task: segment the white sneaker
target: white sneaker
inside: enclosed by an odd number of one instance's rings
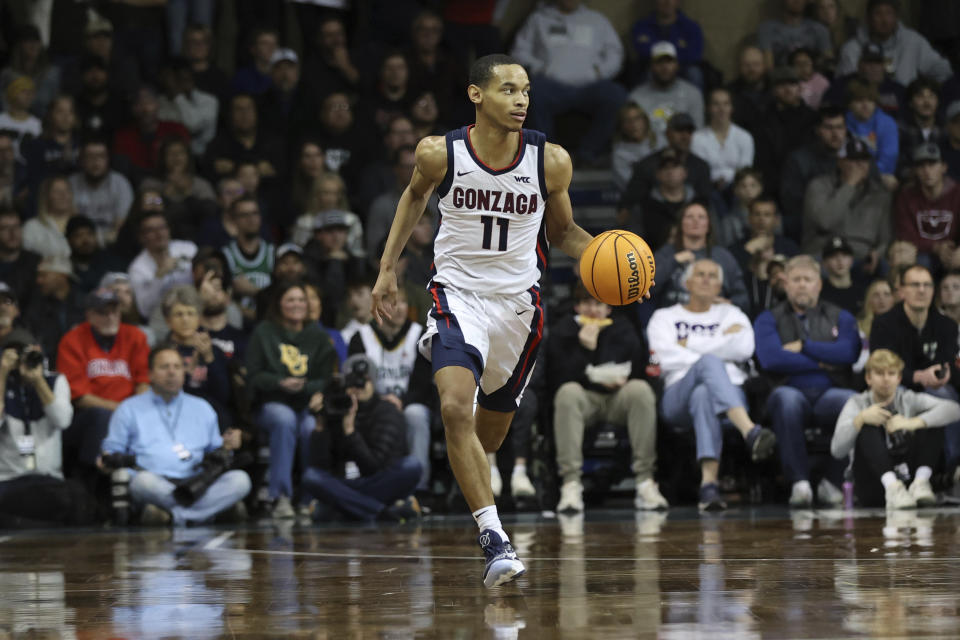
[[[931,507],[936,505],[936,497],[932,489],[929,479],[915,479],[911,484],[909,488],[909,494],[915,501],[917,507]]]
[[[649,510],[653,511],[667,509],[669,505],[667,501],[660,492],[657,483],[650,478],[638,483],[636,486],[635,509],[640,510]]]
[[[499,497],[502,492],[503,485],[501,476],[497,467],[491,466],[490,470],[491,472],[491,487],[494,497]]]
[[[514,498],[535,496],[536,492],[535,488],[526,473],[513,473],[511,477],[511,493]]]
[[[812,507],[813,501],[812,491],[807,482],[797,482],[793,484],[791,495],[789,501],[790,508],[808,508]]]
[[[557,512],[580,512],[584,510],[583,495],[583,485],[579,480],[575,480],[564,483],[561,487],[561,493],[559,501],[556,508]]]
[[[841,490],[824,477],[817,486],[817,500],[823,505],[833,507],[841,506],[844,501],[844,496]]]
[[[894,484],[885,489],[885,498],[886,508],[890,510],[911,509],[917,506],[916,500],[899,479]]]
[[[281,496],[276,500],[271,513],[272,519],[293,519],[296,515],[289,498],[285,496]]]

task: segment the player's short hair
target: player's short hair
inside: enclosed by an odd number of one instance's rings
[[[900,372],[904,369],[905,363],[897,354],[890,350],[886,349],[877,349],[871,354],[866,363],[865,368],[865,373],[894,370]]]
[[[493,70],[496,66],[507,65],[520,65],[518,61],[510,56],[503,54],[490,54],[479,58],[474,62],[470,69],[469,76],[469,84],[484,88],[494,76]]]
[[[696,264],[703,262],[710,262],[718,269],[719,282],[722,287],[724,279],[724,274],[722,266],[717,262],[708,258],[700,258],[702,259],[693,260],[688,264],[684,271],[681,282],[686,283],[692,276]]]

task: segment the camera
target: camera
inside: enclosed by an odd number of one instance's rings
[[[207,453],[199,464],[200,471],[195,475],[178,482],[178,487],[173,491],[173,496],[177,503],[183,506],[189,506],[198,500],[220,476],[228,470],[231,464],[230,451],[224,448],[220,448]]]
[[[370,362],[365,356],[353,356],[344,363],[344,371],[333,376],[324,391],[323,416],[330,418],[341,418],[350,411],[353,402],[346,390],[353,388],[363,388],[373,372]]]
[[[27,369],[33,369],[37,367],[42,367],[44,363],[44,356],[42,352],[38,350],[28,350],[21,353],[20,357],[22,365]]]
[[[117,453],[109,453],[101,455],[101,462],[104,468],[111,471],[118,469],[130,467],[131,468],[136,466],[136,455]]]

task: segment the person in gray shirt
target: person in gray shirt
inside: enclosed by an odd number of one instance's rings
[[[123,175],[110,169],[110,156],[108,144],[103,139],[91,138],[84,142],[80,149],[80,164],[81,171],[73,174],[68,178],[73,194],[76,213],[90,218],[95,223],[98,243],[101,247],[105,247],[115,239],[118,230],[126,218],[134,199],[133,191],[129,182]]]
[[[826,27],[817,21],[805,17],[806,0],[782,0],[783,17],[778,20],[768,20],[761,23],[757,32],[757,44],[764,54],[767,69],[771,69],[778,65],[787,65],[789,53],[800,48],[806,48],[816,52],[825,57],[832,57],[832,46],[830,34]]]
[[[678,77],[679,66],[675,47],[671,42],[662,41],[652,45],[651,56],[650,79],[632,90],[628,98],[642,107],[650,117],[652,127],[659,138],[666,134],[668,122],[674,114],[685,113],[692,118],[697,129],[703,128],[704,122],[704,105],[702,93],[695,85]]]

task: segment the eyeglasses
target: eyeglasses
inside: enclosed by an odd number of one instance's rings
[[[902,283],[904,287],[909,287],[916,290],[925,289],[933,289],[935,285],[931,282],[912,282],[906,283]]]

